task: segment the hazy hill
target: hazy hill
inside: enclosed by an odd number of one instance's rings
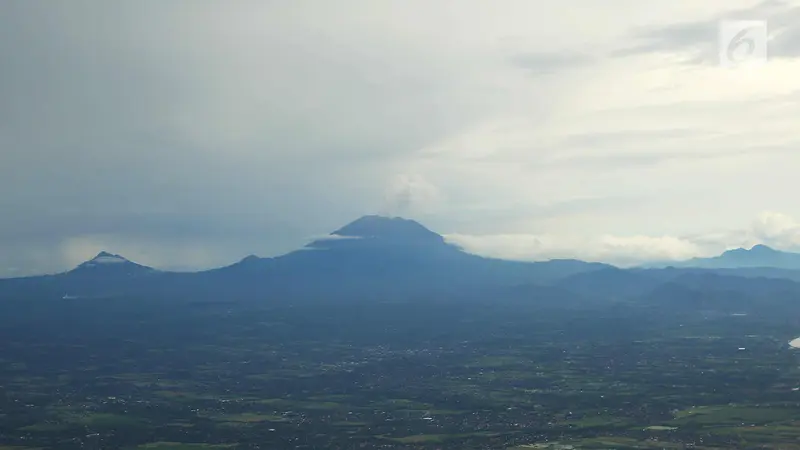
[[[787,252],[774,249],[765,245],[758,244],[749,249],[739,248],[726,251],[718,256],[706,258],[694,258],[684,261],[650,264],[646,267],[655,268],[671,266],[681,268],[731,269],[752,268],[773,268],[789,270],[800,270],[800,253]]]
[[[119,255],[104,252],[65,273],[52,276],[0,281],[0,297],[25,293],[45,293],[49,296],[91,297],[133,294],[199,296],[303,298],[399,297],[429,293],[455,293],[470,289],[510,286],[525,284],[547,284],[578,273],[612,267],[604,264],[569,260],[558,260],[546,262],[518,262],[487,258],[472,254],[446,241],[443,237],[413,220],[372,215],[362,217],[297,250],[281,256],[270,258],[249,257],[226,267],[195,273],[175,273],[159,271],[132,262]]]
[[[249,256],[231,265],[201,272],[181,273],[160,271],[133,262],[122,256],[104,252],[68,271],[57,275],[0,280],[0,298],[102,299],[115,297],[146,298],[173,302],[190,301],[232,301],[237,300],[279,302],[310,300],[331,302],[358,301],[404,301],[410,299],[446,299],[455,301],[530,302],[557,307],[600,306],[620,302],[665,303],[690,308],[694,305],[740,305],[769,301],[800,301],[799,271],[790,269],[799,255],[757,246],[749,250],[732,250],[714,258],[685,261],[686,267],[620,269],[606,264],[569,260],[556,260],[544,262],[520,262],[481,257],[467,252],[415,221],[396,217],[364,216],[293,252],[273,258]]]

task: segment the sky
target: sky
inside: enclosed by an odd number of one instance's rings
[[[699,2],[660,0],[594,0],[423,0],[163,1],[4,0],[0,10],[0,277],[64,271],[104,249],[161,269],[192,270],[229,264],[249,254],[272,256],[288,252],[367,213],[413,218],[475,254],[526,260],[572,257],[628,265],[717,254],[726,249],[762,243],[781,249],[800,251],[800,158],[797,120],[800,110],[800,2],[709,0]],[[718,57],[720,20],[766,20],[768,59],[762,64],[722,66]]]

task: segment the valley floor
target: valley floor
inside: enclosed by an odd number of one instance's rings
[[[355,449],[487,449],[800,448],[800,353],[787,345],[800,326],[785,314],[712,312],[684,313],[667,308],[624,307],[609,309],[562,310],[520,305],[425,303],[404,304],[302,305],[185,302],[167,307],[153,300],[100,302],[72,300],[52,305],[6,308],[0,323],[0,449]]]

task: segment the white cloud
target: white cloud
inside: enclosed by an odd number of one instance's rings
[[[7,61],[0,86],[0,192],[2,265],[27,273],[64,269],[102,247],[154,265],[222,265],[250,253],[273,256],[301,246],[309,235],[324,234],[365,213],[403,215],[463,236],[496,235],[492,244],[472,241],[472,245],[521,257],[531,253],[628,261],[708,252],[759,240],[798,246],[796,226],[774,216],[752,225],[747,222],[765,209],[800,218],[795,192],[800,191],[797,117],[800,113],[797,2],[746,0],[706,0],[699,2],[608,0],[599,9],[595,0],[503,0],[498,4],[477,0],[378,2],[363,0],[318,1],[310,8],[290,2],[197,3],[192,1],[103,3],[78,0],[44,9],[21,2],[0,3],[0,60]],[[718,18],[768,18],[777,33],[771,48],[777,56],[756,71],[728,70],[686,59],[715,48]]]
[[[350,236],[334,234],[327,234],[325,235],[320,235],[312,236],[308,239],[309,243],[316,241],[330,241],[343,240],[362,239],[358,236]]]
[[[505,235],[469,235],[451,234],[446,236],[447,240],[462,247],[467,251],[484,256],[524,261],[544,261],[552,259],[579,259],[589,261],[600,261],[622,266],[636,265],[648,261],[681,260],[700,255],[702,252],[699,246],[688,240],[669,236],[658,237],[646,236],[629,236],[625,237],[608,235],[590,238],[562,236],[513,234]]]
[[[773,212],[763,212],[755,222],[753,226],[753,232],[754,236],[767,242],[775,242],[786,247],[790,247],[795,248],[800,247],[800,222],[784,214]]]
[[[441,206],[444,199],[439,188],[427,180],[424,176],[417,174],[400,174],[390,179],[386,194],[386,204],[383,208],[382,214],[390,216],[406,216],[417,217],[436,212]]]
[[[712,233],[690,236],[657,236],[635,235],[630,236],[608,235],[595,236],[590,234],[579,235],[496,234],[477,235],[447,234],[447,240],[471,252],[485,256],[526,261],[539,261],[566,258],[608,262],[620,266],[631,266],[654,261],[677,261],[697,257],[714,256],[732,248],[742,247],[747,248],[760,243],[769,245],[777,249],[793,251],[800,250],[800,223],[784,214],[773,212],[765,212],[748,228],[721,233]]]

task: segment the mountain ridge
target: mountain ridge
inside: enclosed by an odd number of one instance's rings
[[[756,244],[749,249],[745,248],[738,248],[727,250],[720,255],[709,257],[697,257],[682,261],[652,263],[641,266],[643,268],[663,268],[668,267],[689,268],[723,269],[766,268],[800,270],[800,253],[778,250],[763,244]]]
[[[100,295],[108,292],[165,293],[190,292],[199,295],[274,296],[293,297],[340,297],[367,295],[391,296],[416,295],[432,292],[449,293],[467,289],[477,289],[524,284],[544,284],[578,273],[612,266],[575,260],[559,260],[548,262],[521,262],[487,258],[467,252],[415,221],[397,217],[374,216],[364,216],[301,248],[280,256],[264,258],[250,255],[230,265],[197,272],[178,272],[160,271],[132,262],[121,256],[105,251],[69,271],[46,278],[32,277],[18,285],[35,290],[43,286],[77,296]]]
[[[800,295],[800,271],[765,267],[713,268],[694,267],[690,265],[704,259],[687,260],[685,267],[623,269],[608,264],[569,259],[534,262],[515,261],[484,257],[466,251],[415,221],[398,217],[373,216],[362,217],[289,253],[267,258],[250,255],[226,266],[195,272],[160,271],[131,261],[120,255],[104,251],[73,269],[54,275],[0,280],[0,297],[41,296],[63,298],[105,298],[117,296],[146,296],[162,298],[258,298],[288,301],[310,299],[331,301],[373,298],[383,300],[443,296],[474,298],[477,293],[552,301],[562,297],[563,305],[575,304],[576,298],[610,301],[629,301],[653,295],[667,297],[668,293],[717,291],[721,297],[731,283],[753,296],[769,292],[793,292],[796,285]],[[734,249],[707,260],[754,259],[784,258],[787,253],[761,245],[748,249]]]
[[[452,243],[415,220],[394,216],[384,216],[371,214],[362,216],[326,235],[313,240],[304,246],[286,254],[272,257],[261,257],[251,254],[232,264],[206,270],[190,271],[179,273],[197,273],[245,264],[256,264],[260,261],[280,259],[307,250],[330,250],[353,245],[341,242],[357,239],[370,244],[359,243],[360,246],[404,245],[408,246],[445,245],[451,250],[457,250],[473,255],[456,244]],[[727,250],[719,255],[710,257],[697,257],[686,260],[653,262],[634,267],[631,269],[688,268],[717,269],[763,269],[800,270],[800,253],[778,250],[764,244],[756,244],[749,248],[736,248]],[[67,271],[96,266],[103,264],[126,263],[154,271],[158,269],[135,263],[120,255],[103,250],[94,257]],[[560,258],[547,260],[542,262],[573,261],[580,263],[589,263],[579,259]],[[512,261],[499,258],[481,257],[501,261]],[[603,266],[617,267],[612,264],[597,262]],[[520,261],[527,264],[531,261]]]
[[[136,263],[122,256],[105,251],[101,251],[94,257],[80,264],[66,273],[76,273],[84,271],[102,271],[108,273],[112,271],[116,273],[119,272],[129,273],[134,272],[152,272],[157,270],[154,268]]]

